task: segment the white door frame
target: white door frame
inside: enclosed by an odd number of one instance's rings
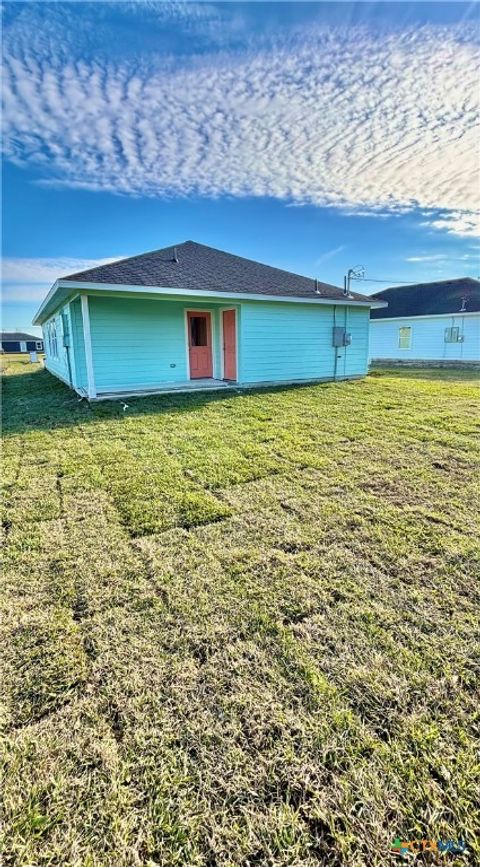
[[[239,378],[239,358],[238,345],[239,347],[238,338],[238,308],[234,306],[229,306],[220,308],[220,354],[220,369],[221,379],[224,380],[224,344],[223,321],[223,313],[229,311],[234,311],[235,315],[235,337],[236,343],[235,347],[236,359],[236,379],[231,381],[238,382]]]
[[[217,354],[215,351],[216,339],[217,337],[214,310],[210,309],[190,308],[184,308],[184,315],[185,342],[186,360],[186,368],[189,380],[192,380],[190,368],[189,343],[188,314],[210,314],[210,319],[211,352],[212,360],[212,378],[217,380],[218,376]]]

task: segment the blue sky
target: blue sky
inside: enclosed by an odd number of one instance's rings
[[[478,206],[478,6],[461,3],[73,3],[7,3],[4,10],[3,107],[3,258],[4,330],[31,329],[30,320],[54,278],[105,259],[121,257],[191,239],[338,284],[349,267],[361,264],[374,282],[355,285],[368,292],[399,282],[479,275]]]

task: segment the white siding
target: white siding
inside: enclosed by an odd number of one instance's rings
[[[370,359],[375,360],[437,360],[480,361],[480,313],[456,314],[451,316],[411,317],[388,319],[370,320]],[[445,329],[449,327],[459,327],[464,340],[458,343],[445,343]],[[411,327],[411,343],[409,349],[399,349],[399,331],[400,327]]]

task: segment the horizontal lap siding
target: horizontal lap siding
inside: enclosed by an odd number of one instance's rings
[[[97,389],[157,385],[164,383],[185,381],[188,377],[186,362],[184,303],[136,299],[112,299],[89,296],[90,323],[95,384]]]
[[[48,370],[53,374],[68,383],[70,382],[70,374],[68,364],[67,349],[64,345],[63,322],[61,312],[63,311],[58,311],[55,315],[49,318],[42,326],[45,357],[45,363]],[[49,343],[47,336],[48,332],[48,326],[54,320],[56,324],[56,330],[58,357],[56,358],[50,354]],[[63,308],[68,318],[68,308]]]
[[[392,321],[372,320],[370,336],[370,358],[375,359],[418,360],[445,360],[476,361],[480,360],[480,314],[473,316],[432,317],[422,318],[408,317]],[[460,333],[463,333],[464,339],[463,343],[446,343],[444,337],[446,327],[460,327]],[[398,349],[399,327],[412,327],[410,349]]]
[[[87,377],[85,355],[85,348],[83,330],[83,322],[80,298],[76,298],[70,305],[72,337],[72,356],[74,359],[74,381],[77,388],[82,389],[87,389]]]
[[[252,302],[242,304],[241,337],[241,381],[246,382],[305,380],[333,376],[335,353],[332,343],[332,336],[334,307],[327,305],[314,305]],[[348,309],[352,320],[347,322],[347,330],[352,330],[352,346],[341,350],[342,357],[338,375],[357,375],[366,373],[368,350],[368,310]],[[344,308],[337,306],[337,324],[344,325]]]
[[[345,348],[345,359],[344,372],[346,376],[364,375],[368,369],[369,332],[370,318],[370,309],[348,307],[347,312],[346,330],[351,334],[351,344]]]

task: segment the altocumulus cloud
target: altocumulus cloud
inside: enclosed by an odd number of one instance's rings
[[[16,164],[39,167],[45,183],[143,196],[271,196],[298,204],[326,205],[359,212],[403,212],[421,208],[426,222],[433,230],[468,235],[476,233],[477,164],[476,147],[478,48],[468,27],[434,27],[376,32],[368,28],[333,29],[320,26],[270,42],[249,42],[233,51],[218,48],[178,61],[149,54],[143,63],[133,59],[111,61],[101,55],[80,59],[56,52],[51,39],[46,51],[30,52],[27,39],[6,42],[4,66],[4,145],[6,156]]]

